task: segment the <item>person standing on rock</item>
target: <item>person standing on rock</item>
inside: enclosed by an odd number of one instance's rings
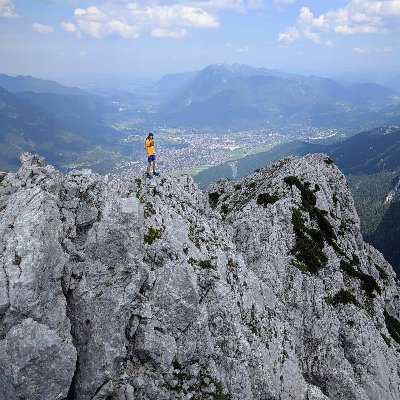
[[[154,176],[158,176],[160,175],[156,172],[155,151],[155,142],[152,131],[150,132],[145,141],[145,147],[147,154],[148,158],[148,162],[147,169],[146,177],[150,179]],[[153,176],[151,175],[151,171],[153,172]]]

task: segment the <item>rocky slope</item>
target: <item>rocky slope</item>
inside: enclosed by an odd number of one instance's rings
[[[399,290],[392,268],[375,249],[363,242],[354,205],[343,175],[325,155],[285,159],[237,183],[225,181],[212,185],[207,193],[199,190],[190,177],[162,177],[146,182],[137,177],[99,176],[87,170],[61,175],[39,157],[24,154],[19,172],[0,175],[0,399],[56,400],[213,399],[298,399],[321,400],[366,399],[400,399],[400,354]]]

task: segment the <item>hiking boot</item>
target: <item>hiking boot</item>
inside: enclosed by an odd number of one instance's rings
[[[149,173],[146,173],[146,178],[151,179],[154,177]]]
[[[153,172],[154,177],[155,176],[159,176],[159,173],[155,172]]]

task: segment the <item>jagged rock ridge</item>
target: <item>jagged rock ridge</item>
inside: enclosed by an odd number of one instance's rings
[[[162,177],[146,182],[136,176],[99,176],[88,170],[60,174],[38,157],[24,154],[19,172],[0,175],[0,398],[37,400],[164,399],[400,399],[400,355],[399,291],[392,268],[375,249],[363,242],[359,229],[359,221],[344,177],[325,155],[310,155],[303,158],[287,158],[237,183],[225,181],[212,185],[207,193],[199,190],[190,177]]]

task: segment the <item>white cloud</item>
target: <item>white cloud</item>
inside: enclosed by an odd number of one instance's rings
[[[288,5],[291,4],[295,3],[298,0],[274,0],[275,3]]]
[[[17,15],[19,14],[15,13],[14,7],[15,8],[14,4],[12,0],[0,0],[0,18],[15,18],[19,16]]]
[[[54,31],[52,27],[50,26],[45,25],[38,23],[34,23],[33,22],[32,27],[37,33],[45,35],[48,34],[52,33]]]
[[[335,10],[331,10],[316,17],[309,7],[302,7],[299,14],[295,28],[298,30],[300,37],[319,43],[322,43],[320,35],[329,33],[343,36],[372,34],[376,33],[385,32],[398,28],[400,24],[400,0],[350,0],[345,6]],[[279,35],[285,35],[285,31],[283,33]]]
[[[311,27],[315,27],[323,29],[326,23],[324,14],[318,17],[315,17],[312,11],[307,7],[303,7],[300,9],[300,13],[298,19],[298,23],[303,25],[307,25]]]
[[[379,30],[376,27],[372,26],[343,26],[339,25],[341,26],[335,26],[333,29],[334,32],[341,35],[345,35],[349,36],[354,35],[359,35],[364,34],[375,33]]]
[[[97,7],[93,6],[91,6],[86,9],[78,8],[74,10],[74,15],[77,17],[82,17],[84,16],[86,20],[91,21],[103,21],[107,20],[107,16]]]
[[[60,27],[65,31],[73,34],[77,37],[79,38],[82,36],[80,31],[75,23],[62,21],[60,24]]]
[[[243,47],[238,48],[236,51],[240,53],[245,53],[249,51],[250,49],[251,48],[247,46],[243,46]]]
[[[193,3],[195,5],[199,7],[209,8],[222,9],[230,9],[243,10],[245,7],[245,2],[242,0],[210,0],[201,2],[200,1]]]
[[[74,13],[75,22],[63,22],[61,26],[65,31],[76,34],[85,35],[98,39],[109,36],[116,36],[125,38],[135,39],[143,33],[147,33],[156,38],[181,38],[187,35],[191,29],[210,29],[219,27],[218,19],[216,14],[206,9],[195,5],[171,4],[162,5],[157,3],[142,5],[138,3],[128,3],[124,2],[117,4],[107,3],[102,5],[85,8],[75,8]],[[208,7],[221,8],[240,7],[242,0],[218,0],[201,2]]]
[[[119,36],[127,39],[132,38],[130,39],[135,39],[139,37],[139,28],[131,25],[122,21],[116,20],[112,20],[107,22],[104,26],[105,27],[103,36]]]
[[[328,40],[328,41],[325,42],[325,45],[328,47],[333,47],[334,45],[334,43],[333,42]]]
[[[126,16],[132,23],[136,23],[144,28],[148,25],[152,25],[153,28],[163,27],[164,28],[182,27],[211,28],[215,28],[219,26],[216,16],[208,12],[201,8],[181,5],[163,6],[159,5],[142,8],[135,3],[128,5],[128,15]]]
[[[201,0],[199,1],[185,2],[185,4],[210,10],[221,10],[228,9],[233,10],[239,12],[245,12],[249,10],[254,10],[259,9],[265,7],[265,0]]]
[[[355,47],[354,50],[356,53],[361,54],[380,53],[390,53],[394,50],[390,47],[378,48],[365,48]]]
[[[300,32],[294,27],[287,27],[285,31],[278,34],[278,41],[282,43],[282,44],[286,46],[291,44],[300,39]]]
[[[179,30],[171,30],[160,28],[156,28],[151,31],[151,36],[157,38],[171,38],[176,39],[185,37],[188,33],[187,29],[183,28]]]

